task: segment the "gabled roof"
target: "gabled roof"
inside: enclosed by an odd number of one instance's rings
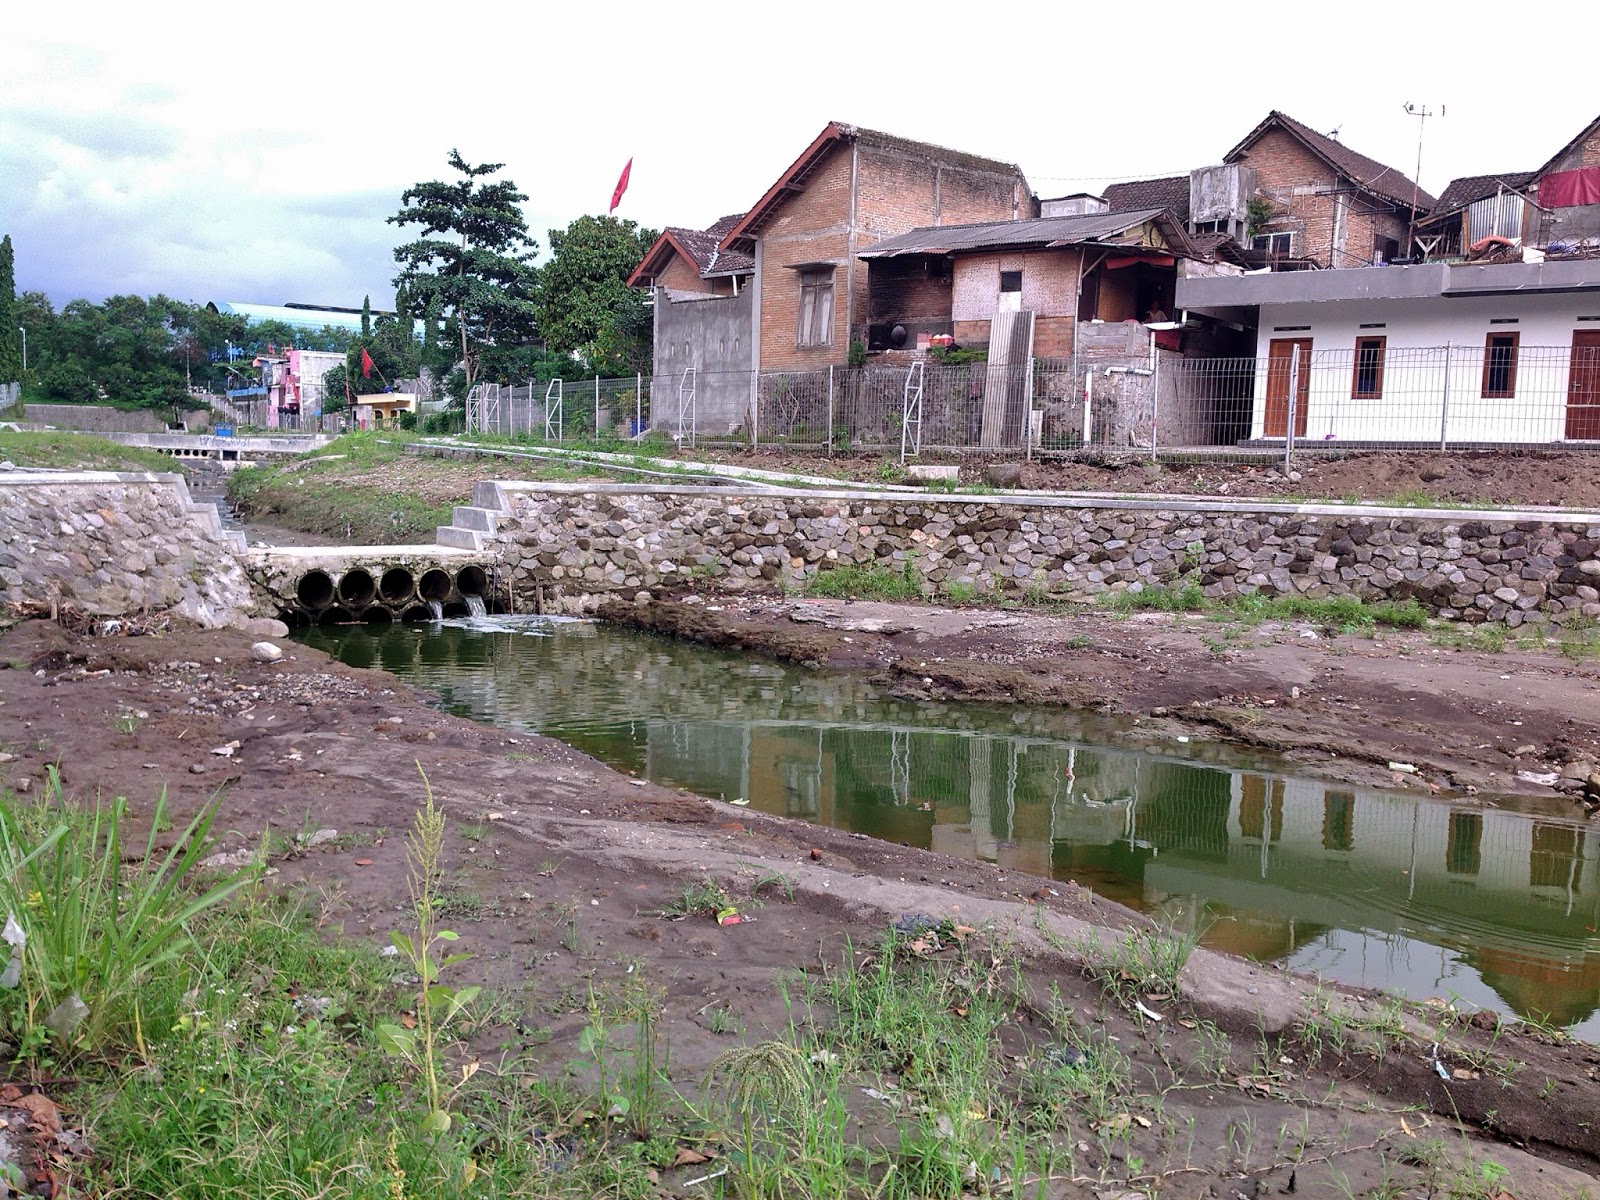
[[[1553,166],[1576,146],[1587,139],[1600,125],[1600,116],[1587,125],[1553,155],[1536,171],[1531,173],[1535,177],[1541,176],[1550,171]]]
[[[1116,244],[1114,238],[1146,223],[1156,223],[1167,239],[1172,253],[1189,256],[1192,248],[1184,229],[1167,210],[1157,208],[1119,214],[1103,213],[957,225],[923,227],[880,242],[857,254],[864,259],[897,257],[904,255],[942,255],[1016,247],[1058,247],[1091,243]]]
[[[790,193],[800,190],[806,178],[838,143],[854,141],[867,145],[885,147],[962,168],[1013,175],[1026,186],[1026,179],[1017,165],[838,122],[830,122],[823,130],[757,202],[721,240],[721,248],[748,250],[764,224]]]
[[[1189,217],[1190,193],[1190,179],[1188,175],[1128,181],[1109,185],[1104,192],[1104,197],[1108,203],[1110,212],[1117,213],[1164,207],[1176,214],[1180,220],[1187,222]]]
[[[663,273],[674,253],[684,258],[702,278],[749,274],[754,272],[754,258],[744,252],[720,250],[718,244],[722,236],[738,222],[743,214],[733,214],[722,217],[705,231],[683,227],[666,227],[627,280],[627,287],[640,286],[645,279]]]
[[[1356,183],[1361,188],[1388,202],[1409,207],[1415,199],[1419,212],[1426,212],[1436,204],[1435,198],[1415,185],[1411,179],[1396,169],[1378,162],[1280,112],[1274,110],[1243,139],[1224,156],[1224,162],[1231,163],[1244,156],[1249,147],[1271,128],[1281,128],[1340,174]]]
[[[1476,201],[1497,194],[1503,184],[1508,189],[1521,190],[1537,178],[1537,172],[1500,172],[1502,173],[1463,177],[1452,180],[1436,202],[1432,215],[1438,215],[1465,207]]]

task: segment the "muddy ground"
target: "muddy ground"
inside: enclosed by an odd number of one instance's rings
[[[776,982],[816,973],[910,913],[948,920],[1014,944],[1033,996],[1056,990],[1081,1025],[1121,1046],[1136,1085],[1117,1137],[1082,1143],[1072,1171],[1046,1189],[1055,1196],[1461,1195],[1487,1157],[1511,1172],[1494,1186],[1515,1197],[1580,1196],[1600,1162],[1596,1049],[1426,1005],[1408,1008],[1401,1030],[1330,1048],[1313,1015],[1332,1003],[1357,1024],[1379,1001],[1197,949],[1176,994],[1142,997],[1166,1018],[1157,1024],[1084,974],[1087,946],[1112,942],[1143,919],[1078,888],[710,802],[619,774],[558,743],[452,718],[383,673],[350,669],[293,644],[279,663],[257,663],[237,633],[183,631],[159,637],[90,638],[37,619],[0,633],[0,774],[12,789],[37,788],[52,763],[74,797],[121,794],[147,806],[163,787],[180,815],[221,794],[221,851],[256,848],[271,831],[281,886],[310,888],[329,927],[383,942],[406,895],[403,836],[421,792],[420,765],[453,821],[445,855],[451,918],[503,1017],[477,1048],[486,1059],[523,1049],[553,1072],[573,1056],[589,992],[643,982],[662,991],[673,1082],[689,1093],[720,1051],[783,1030],[789,1017]],[[1513,761],[1472,750],[1473,739],[1508,745],[1514,716],[1544,745],[1594,746],[1594,674],[1530,655],[1503,703],[1453,704],[1448,695],[1486,680],[1487,660],[1443,654],[1407,686],[1359,647],[1282,641],[1233,661],[1215,662],[1185,629],[1073,622],[1095,642],[1068,672],[1043,658],[1065,628],[1045,621],[974,628],[974,616],[860,606],[796,623],[792,607],[773,600],[679,617],[678,632],[772,647],[777,632],[803,637],[808,659],[898,673],[905,687],[1083,704],[1108,695],[1133,711],[1176,710],[1311,755],[1318,735],[1341,747],[1395,725],[1397,745],[1431,772],[1453,769],[1503,777]],[[722,882],[754,921],[724,928],[706,917],[670,922],[656,913],[687,885],[708,876]],[[1039,1053],[1044,1023],[1025,1005],[1007,1031],[1006,1054]],[[684,1196],[687,1173],[664,1172],[658,1194]],[[861,618],[907,623],[904,632],[838,624]],[[969,657],[960,667],[937,662],[959,644]],[[787,882],[755,896],[759,880],[776,872]],[[61,1093],[69,1112],[89,1108],[89,1098]],[[304,849],[309,834],[326,828],[338,836]],[[1283,693],[1297,679],[1304,692],[1297,708]]]
[[[1434,504],[1473,506],[1516,505],[1565,507],[1592,512],[1600,508],[1600,477],[1593,454],[1489,451],[1475,453],[1458,451],[1445,454],[1422,452],[1375,452],[1340,455],[1301,453],[1288,474],[1278,459],[1260,458],[1250,462],[1207,461],[1151,463],[1147,458],[1129,455],[1095,461],[1037,460],[1021,463],[1020,487],[1030,489],[1117,495],[1163,493],[1241,498],[1388,502],[1411,506]],[[697,447],[694,458],[757,468],[879,482],[898,474],[895,455],[837,456],[762,448],[754,451],[716,451]],[[989,464],[984,458],[944,458],[930,453],[916,461],[960,463],[963,483],[982,484]]]
[[[1224,615],[1067,613],[748,595],[704,597],[688,594],[643,606],[613,601],[601,609],[607,619],[709,644],[731,646],[822,667],[865,671],[898,696],[1056,705],[1136,718],[1152,745],[1180,736],[1270,752],[1292,762],[1300,773],[1384,787],[1473,795],[1493,793],[1545,797],[1570,815],[1585,812],[1584,791],[1600,757],[1600,646],[1569,646],[1571,657],[1543,639],[1490,652],[1467,648],[1448,632],[1387,629],[1351,632],[1302,621],[1247,622]]]

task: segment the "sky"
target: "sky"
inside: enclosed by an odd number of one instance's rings
[[[496,161],[528,196],[527,219],[537,241],[584,213],[604,213],[624,162],[634,159],[630,187],[616,214],[648,227],[699,226],[750,206],[831,119],[1019,163],[1039,196],[1096,190],[1117,179],[1176,174],[1215,162],[1274,108],[1411,175],[1417,162],[1419,123],[1403,106],[1427,106],[1420,182],[1437,194],[1453,176],[1537,168],[1600,112],[1587,38],[1558,34],[1596,26],[1592,7],[1562,0],[1540,7],[1541,36],[1414,20],[1393,5],[1283,6],[1256,23],[1191,4],[1015,4],[990,12],[968,5],[868,6],[813,0],[803,6],[718,3],[355,5],[328,3],[118,5],[61,0],[0,17],[0,230],[15,241],[18,290],[44,290],[54,301],[161,292],[182,300],[389,305],[400,229],[387,223],[408,184],[452,176],[445,159],[454,147],[470,162]]]

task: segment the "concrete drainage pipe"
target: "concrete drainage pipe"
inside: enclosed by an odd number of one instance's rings
[[[296,596],[301,606],[309,611],[315,611],[328,605],[333,601],[335,590],[332,578],[325,571],[315,570],[308,573],[300,579],[296,589]]]
[[[379,596],[387,604],[400,605],[410,600],[415,595],[416,585],[414,577],[410,571],[404,568],[394,567],[385,571],[379,585]]]
[[[353,608],[359,608],[370,603],[376,595],[377,585],[371,573],[361,568],[355,568],[345,572],[339,580],[338,591],[340,601]]]
[[[434,568],[424,573],[419,582],[419,593],[423,600],[443,603],[451,594],[451,579],[445,570]]]

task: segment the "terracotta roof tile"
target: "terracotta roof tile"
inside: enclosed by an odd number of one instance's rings
[[[1109,205],[1109,212],[1117,213],[1156,208],[1164,208],[1174,213],[1180,221],[1187,223],[1189,215],[1190,189],[1189,175],[1115,183],[1107,187],[1103,194]]]
[[[1522,189],[1537,177],[1537,172],[1503,172],[1503,173],[1464,177],[1452,180],[1437,201],[1434,212],[1442,212],[1463,207],[1475,201],[1495,194],[1502,183],[1513,189]]]

